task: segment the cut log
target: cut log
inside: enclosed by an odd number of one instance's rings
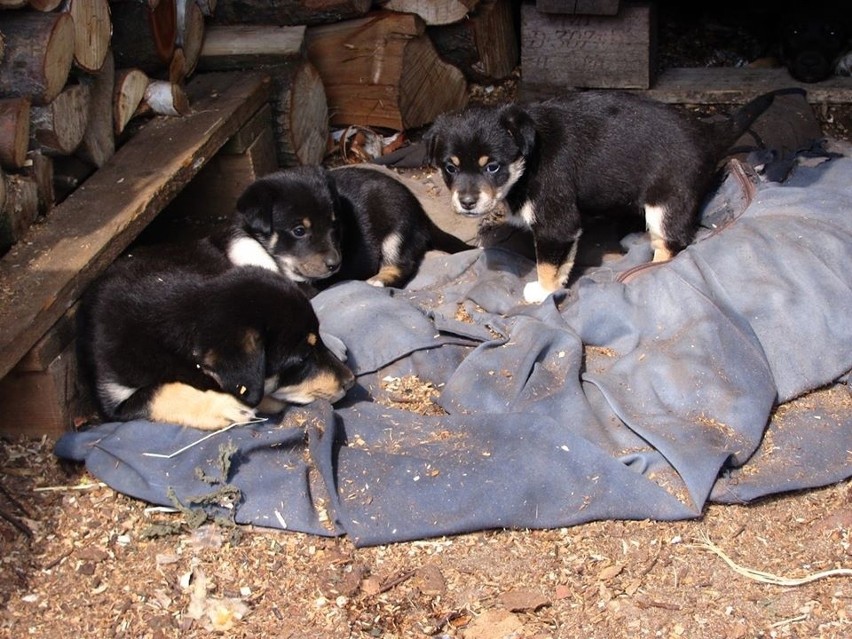
[[[422,126],[432,121],[438,114],[464,106],[467,99],[466,79],[459,69],[441,60],[425,32],[425,23],[415,15],[383,11],[372,14],[365,18],[329,25],[309,27],[306,34],[309,59],[318,69],[326,91],[332,123],[336,125],[355,125],[385,127],[396,130]]]
[[[65,0],[64,10],[70,14],[74,22],[75,38],[74,62],[78,68],[87,73],[94,73],[102,67],[110,46],[112,27],[108,0]]]
[[[181,53],[180,59],[181,63],[177,70],[173,64],[170,79],[174,82],[181,82],[195,71],[204,41],[205,35],[205,21],[203,12],[196,0],[177,0],[177,24],[176,49],[180,49]]]
[[[536,9],[542,13],[570,14],[587,15],[607,15],[612,16],[617,15],[619,10],[620,0],[536,0]]]
[[[114,134],[117,136],[121,134],[128,123],[132,119],[144,97],[146,89],[150,81],[149,76],[139,69],[125,69],[117,72],[115,80],[113,104],[113,118]]]
[[[0,0],[0,10],[14,9],[18,9],[27,6],[29,0]]]
[[[53,158],[54,170],[54,179],[53,183],[55,204],[59,204],[79,187],[96,172],[96,167],[77,156],[58,156]]]
[[[143,97],[134,115],[153,115],[182,116],[188,114],[190,110],[189,99],[181,86],[168,81],[158,80],[151,80],[145,89]]]
[[[102,166],[113,154],[115,150],[115,140],[113,124],[113,99],[115,83],[114,57],[109,50],[101,68],[96,74],[81,76],[80,82],[88,86],[90,93],[87,126],[82,141],[76,152],[78,156],[97,167]]]
[[[32,147],[38,149],[49,155],[70,155],[82,141],[88,122],[90,88],[86,84],[70,84],[49,104],[42,107],[33,107],[31,111],[31,133]]]
[[[427,31],[441,57],[461,69],[469,80],[479,83],[485,83],[502,79],[510,75],[519,62],[519,51],[513,7],[511,0],[494,0],[480,3],[468,19],[454,24],[437,27],[430,27]]]
[[[445,25],[462,21],[477,5],[480,0],[446,0],[438,2],[431,0],[380,0],[379,5],[384,9],[398,12],[415,14],[422,18],[427,25]]]
[[[57,9],[63,2],[63,0],[29,0],[29,7],[35,10],[43,12],[51,12]]]
[[[0,67],[0,94],[4,97],[29,97],[34,105],[43,105],[49,103],[60,93],[67,81],[74,57],[74,25],[70,15],[63,13],[17,12],[0,14],[0,31],[6,35],[6,52]]]
[[[305,42],[306,26],[285,26],[281,27],[236,25],[238,26],[212,26],[207,28],[198,66],[202,70],[235,70],[282,64],[303,59],[306,55]]]
[[[24,165],[29,144],[30,118],[30,99],[21,97],[0,100],[0,166],[13,169],[19,169]]]
[[[244,24],[267,25],[312,25],[338,22],[364,16],[370,9],[373,0],[312,0],[307,2],[303,0],[217,0],[213,23],[223,25]]]
[[[26,167],[22,170],[22,174],[30,178],[35,182],[37,194],[37,206],[38,214],[42,216],[46,215],[53,207],[55,202],[54,187],[53,181],[54,177],[53,159],[44,154],[39,151],[32,151],[28,154]]]
[[[149,74],[168,69],[175,51],[175,44],[177,40],[177,17],[175,0],[161,0],[153,9],[149,4],[135,0],[114,0],[110,3],[113,26],[112,46],[117,68],[138,68]]]
[[[6,195],[4,206],[0,214],[0,252],[5,252],[11,246],[19,241],[30,227],[37,217],[38,213],[38,190],[35,182],[32,178],[19,174],[6,174],[4,179]]]
[[[306,61],[269,69],[272,79],[271,101],[278,162],[281,167],[318,164],[323,160],[327,150],[329,131],[329,114],[327,98],[322,79],[314,65]]]

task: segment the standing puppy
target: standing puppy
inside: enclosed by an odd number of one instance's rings
[[[252,264],[279,272],[291,280],[321,289],[341,280],[364,280],[375,286],[400,286],[413,276],[429,247],[453,251],[468,247],[460,240],[441,231],[428,217],[414,194],[396,178],[378,169],[346,167],[330,171],[318,166],[305,166],[284,170],[261,178],[250,185],[238,199],[235,226],[225,240],[223,248],[234,264]]]
[[[452,195],[453,208],[461,215],[479,217],[505,206],[509,222],[530,228],[534,236],[538,281],[527,284],[523,296],[528,303],[538,303],[567,283],[582,230],[581,213],[604,213],[626,210],[644,214],[654,250],[654,261],[664,261],[690,243],[696,231],[699,205],[709,186],[723,153],[772,102],[772,95],[761,96],[735,113],[731,119],[714,125],[693,120],[660,103],[631,94],[612,92],[579,92],[568,96],[523,106],[474,107],[438,118],[425,137],[431,162],[440,169]]]

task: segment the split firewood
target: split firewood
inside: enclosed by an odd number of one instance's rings
[[[72,18],[66,13],[21,12],[0,12],[0,30],[6,37],[5,55],[0,66],[0,95],[7,97],[29,97],[34,105],[43,105],[49,103],[59,94],[67,82],[74,57],[74,26]]]
[[[103,64],[109,48],[112,31],[112,25],[110,15],[110,8],[108,0],[64,0],[63,11],[68,12],[74,21],[75,39],[74,62],[78,68],[87,73],[93,73],[99,70]]]
[[[37,210],[40,215],[45,215],[53,208],[55,200],[53,182],[54,178],[53,159],[38,151],[30,151],[27,158],[27,162],[21,174],[32,179],[36,185],[37,199]]]
[[[211,26],[206,29],[205,37],[199,60],[199,69],[222,71],[281,65],[305,58],[305,26],[281,26],[237,25],[235,26]]]
[[[432,0],[380,0],[379,4],[383,9],[404,13],[411,13],[420,16],[427,25],[444,25],[462,21],[477,5],[480,0],[445,0],[439,3]]]
[[[121,134],[136,112],[145,95],[145,91],[150,81],[149,77],[142,70],[133,68],[117,71],[115,79],[113,105],[113,120],[114,134],[117,136]]]
[[[217,0],[195,0],[201,9],[204,16],[211,17],[215,14],[216,9],[217,5]]]
[[[196,0],[177,0],[176,51],[180,50],[181,56],[174,55],[170,71],[170,81],[179,83],[194,72],[201,52],[205,36],[205,21],[203,12]],[[179,59],[182,63],[176,69],[175,59]]]
[[[115,70],[113,54],[109,50],[101,68],[96,74],[88,75],[81,74],[80,82],[88,86],[90,93],[87,125],[81,143],[75,152],[78,156],[97,167],[101,167],[115,153],[115,138],[113,122],[113,100],[115,84]]]
[[[371,8],[372,0],[313,0],[309,2],[302,0],[217,0],[213,23],[221,25],[248,24],[279,25],[313,25],[339,22],[364,16]]]
[[[112,45],[116,66],[120,68],[137,68],[149,74],[168,69],[174,55],[177,38],[177,13],[175,0],[161,0],[153,6],[147,2],[140,2],[136,0],[111,0],[110,5],[113,27]]]
[[[365,18],[335,24],[309,27],[307,33],[308,58],[320,72],[328,99],[331,122],[335,125],[355,124],[400,130],[422,126],[430,122],[440,113],[456,109],[464,105],[467,99],[467,84],[462,71],[440,59],[425,30],[425,23],[415,15],[385,11],[372,14]]]
[[[33,147],[49,155],[67,155],[72,154],[82,140],[88,122],[90,87],[82,84],[70,84],[48,105],[31,108],[30,135]]]
[[[12,98],[0,100],[0,165],[6,168],[19,169],[25,164],[29,142],[30,120],[30,99],[23,98]]]
[[[36,183],[32,178],[18,174],[6,174],[4,178],[6,195],[3,208],[0,212],[0,249],[4,250],[21,239],[38,216],[38,191]]]
[[[168,81],[158,80],[151,80],[145,90],[143,98],[133,116],[152,115],[182,116],[189,113],[190,107],[188,96],[180,85]]]
[[[0,0],[0,10],[13,9],[18,9],[27,6],[29,0]]]
[[[57,9],[62,4],[63,0],[29,0],[28,5],[32,9],[43,12],[51,12]],[[2,2],[0,2],[0,6],[2,6]]]
[[[519,49],[511,0],[487,0],[480,3],[468,18],[459,22],[442,26],[430,27],[428,33],[441,57],[462,70],[468,79],[475,82],[484,83],[502,79],[510,75],[519,62]]]
[[[329,116],[327,98],[322,79],[314,65],[306,60],[270,69],[272,77],[272,119],[279,165],[283,167],[318,164],[322,161],[327,151],[329,135]]]

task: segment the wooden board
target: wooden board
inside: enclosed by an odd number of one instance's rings
[[[837,76],[818,83],[806,84],[794,80],[784,68],[770,69],[730,68],[715,67],[711,68],[673,68],[661,73],[647,95],[664,102],[673,103],[707,104],[722,103],[743,103],[762,93],[788,87],[798,87],[806,89],[810,103],[852,103],[852,77]]]
[[[525,4],[521,8],[522,25],[521,30],[521,91],[525,99],[536,98],[561,89],[592,88],[646,89],[653,85],[655,42],[655,19],[652,5],[634,4],[622,6],[618,16],[593,16],[542,14],[534,6]]]
[[[572,14],[599,15],[616,15],[619,10],[620,0],[536,0],[536,6],[537,10],[543,13]]]
[[[33,228],[31,234],[0,260],[0,377],[4,376],[72,305],[92,279],[117,257],[138,234],[226,142],[268,99],[269,86],[264,73],[199,74],[188,87],[193,106],[192,113],[182,118],[156,118],[146,125],[99,170],[55,209],[45,224]]]

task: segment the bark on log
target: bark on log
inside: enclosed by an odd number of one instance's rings
[[[329,131],[328,104],[322,78],[314,65],[306,60],[271,69],[272,91],[271,98],[273,129],[275,134],[278,162],[281,167],[320,164],[327,152]]]
[[[115,71],[113,53],[109,50],[101,68],[96,74],[81,77],[80,82],[89,86],[90,93],[88,119],[88,123],[81,143],[75,152],[78,156],[97,167],[101,167],[115,153],[115,140],[113,124],[113,99],[115,83]]]
[[[74,24],[69,14],[63,13],[17,12],[11,13],[0,13],[0,29],[6,36],[6,54],[0,66],[0,97],[30,97],[34,105],[43,105],[49,103],[60,93],[67,81],[74,57]]]
[[[181,63],[178,69],[173,64],[170,78],[174,82],[181,82],[195,71],[204,41],[205,35],[205,20],[200,5],[194,0],[177,0],[176,49],[180,49],[182,55],[180,57]]]
[[[475,11],[467,19],[457,23],[438,27],[429,27],[427,31],[441,57],[461,69],[469,80],[479,83],[485,83],[505,78],[515,69],[519,60],[519,51],[513,6],[511,0],[493,0],[480,3]]]
[[[151,80],[145,89],[143,98],[133,116],[150,115],[182,116],[189,113],[190,109],[188,97],[181,86],[168,81],[158,80]]]
[[[30,100],[26,98],[8,98],[0,101],[0,165],[5,168],[18,169],[24,165],[29,144],[30,118]]]
[[[372,0],[313,0],[309,2],[302,0],[218,0],[212,23],[222,25],[247,24],[276,26],[289,25],[313,25],[339,22],[363,16],[368,12],[372,4]]]
[[[74,152],[82,140],[88,122],[90,88],[85,84],[70,84],[49,104],[42,107],[33,107],[31,111],[31,132],[32,148],[39,149],[49,155],[68,155]]]
[[[29,0],[29,7],[35,10],[43,12],[51,12],[58,8],[62,4],[63,0]]]
[[[150,79],[144,72],[138,69],[127,69],[116,72],[113,102],[113,124],[115,136],[119,136],[124,130],[127,124],[131,120],[143,98]]]
[[[112,27],[108,0],[66,0],[64,10],[70,14],[74,22],[75,39],[74,62],[78,68],[87,73],[96,73],[102,66],[110,46]]]
[[[160,0],[155,8],[135,0],[113,0],[111,6],[113,29],[112,45],[116,66],[120,68],[134,67],[150,74],[169,68],[174,53],[177,36],[177,17],[175,0]]]
[[[306,26],[285,26],[281,27],[237,25],[238,26],[212,26],[207,28],[199,62],[199,69],[224,71],[278,65],[304,59],[306,55],[305,42]]]
[[[3,252],[10,246],[20,240],[35,220],[38,214],[38,192],[36,182],[31,178],[18,174],[5,174],[6,199],[0,217],[0,248]]]
[[[39,151],[32,151],[28,154],[27,163],[21,174],[28,177],[34,181],[36,185],[37,197],[37,210],[40,215],[46,215],[53,208],[55,201],[53,179],[54,181],[53,159],[45,155]]]
[[[382,0],[378,3],[383,9],[405,13],[412,13],[421,17],[427,25],[444,25],[458,22],[464,19],[478,4],[480,0],[445,0],[437,2],[433,0]]]
[[[432,121],[438,114],[464,106],[467,99],[466,81],[461,71],[440,59],[427,35],[423,21],[415,15],[383,11],[371,14],[365,18],[336,24],[311,27],[307,30],[308,57],[320,72],[327,95],[332,124],[340,125],[378,126],[398,130],[422,126]]]

